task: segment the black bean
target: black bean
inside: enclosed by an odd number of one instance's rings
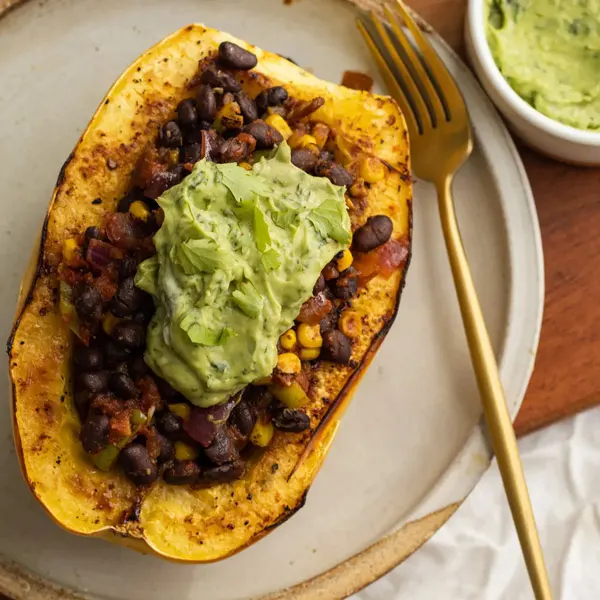
[[[350,267],[342,272],[338,278],[331,281],[330,286],[333,293],[337,298],[344,300],[348,300],[356,294],[358,289],[358,281],[359,275],[357,271],[354,267]]]
[[[131,205],[136,199],[133,195],[129,194],[122,198],[119,202],[117,206],[117,212],[121,212],[123,213],[128,212]]]
[[[268,90],[268,98],[269,106],[276,106],[281,104],[285,102],[288,98],[288,93],[284,87],[278,86],[274,86]]]
[[[231,437],[222,427],[216,433],[213,441],[209,447],[205,451],[206,456],[210,461],[219,466],[233,461],[238,458],[238,453]]]
[[[83,389],[76,391],[73,397],[73,401],[81,421],[85,421],[87,417],[88,413],[89,404],[91,400],[92,395],[86,390]]]
[[[203,72],[200,79],[202,84],[206,84],[214,88],[220,88],[227,92],[235,92],[240,91],[241,85],[231,73],[217,69],[209,68]],[[206,118],[201,116],[200,109],[200,102],[198,102],[199,114],[200,118]]]
[[[385,243],[390,239],[393,229],[393,222],[387,215],[377,215],[368,218],[365,224],[355,231],[353,238],[353,248],[358,251],[363,252],[367,252]]]
[[[241,478],[243,475],[246,467],[242,461],[237,461],[235,462],[226,464],[205,470],[203,474],[203,480],[207,483],[226,483]]]
[[[323,336],[325,332],[336,329],[339,319],[339,315],[337,310],[332,310],[320,321],[320,331]]]
[[[84,450],[90,454],[94,454],[103,450],[108,445],[108,439],[110,420],[107,415],[91,412],[82,427],[80,437]]]
[[[102,344],[105,361],[109,367],[113,367],[122,362],[128,360],[131,356],[128,350],[117,344],[114,340],[108,339]]]
[[[300,410],[288,408],[282,405],[278,405],[274,407],[270,407],[273,425],[278,429],[283,431],[296,433],[304,431],[310,427],[310,419],[307,414]]]
[[[183,163],[191,163],[193,164],[197,162],[201,159],[201,144],[196,142],[189,144],[182,147],[180,155],[180,161]]]
[[[298,148],[291,151],[291,162],[297,167],[307,172],[311,172],[314,168],[318,161],[317,156],[313,152],[308,149],[304,148]]]
[[[172,120],[168,122],[161,128],[160,137],[160,141],[161,145],[171,148],[176,148],[182,145],[183,142],[181,130],[177,122]]]
[[[133,315],[133,321],[141,324],[148,325],[153,315],[154,315],[155,309],[153,302],[148,303],[144,302],[141,306],[139,310]]]
[[[217,108],[217,104],[215,92],[210,85],[201,85],[198,90],[197,95],[197,108],[198,118],[205,121],[212,121],[216,114]]]
[[[133,277],[128,277],[121,281],[115,295],[111,301],[109,306],[112,313],[118,317],[125,317],[130,315],[138,309],[143,299],[143,292],[135,286]]]
[[[82,318],[94,321],[100,320],[102,316],[103,300],[99,291],[93,285],[86,285],[82,292],[75,301],[75,307],[78,315]]]
[[[123,347],[127,349],[133,350],[142,348],[145,344],[145,340],[146,336],[145,329],[141,324],[130,322],[119,322],[112,330],[111,334],[114,340]]]
[[[256,139],[256,149],[270,149],[283,141],[282,134],[273,127],[261,120],[255,120],[255,121],[245,126],[244,131],[252,136]]]
[[[159,377],[155,377],[155,381],[162,399],[168,403],[173,403],[181,401],[181,394],[174,389],[168,382],[163,379]]]
[[[235,94],[235,99],[239,106],[245,122],[246,123],[252,122],[258,118],[258,110],[255,101],[251,98],[245,93],[245,92],[241,91]]]
[[[119,279],[122,280],[132,277],[136,274],[137,270],[138,262],[136,258],[132,256],[126,256],[121,263],[119,269]]]
[[[154,482],[158,478],[158,473],[156,465],[151,459],[145,446],[141,444],[135,443],[123,449],[120,454],[120,461],[125,473],[134,484],[139,485],[146,485]]]
[[[251,408],[248,402],[241,400],[232,411],[230,418],[228,422],[236,428],[242,436],[249,437],[255,425],[257,418],[256,411]]]
[[[284,87],[279,86],[275,86],[264,91],[260,92],[256,98],[256,104],[258,109],[261,114],[265,112],[269,106],[278,106],[284,103],[288,98],[288,94]]]
[[[323,341],[323,347],[320,355],[322,359],[327,360],[341,364],[348,364],[350,360],[352,348],[351,347],[350,341],[340,330],[329,330],[322,333]]]
[[[192,127],[196,125],[198,118],[198,114],[196,104],[193,99],[189,98],[184,100],[180,102],[177,108],[178,118],[180,124],[184,127]]]
[[[76,349],[74,353],[74,361],[77,367],[87,372],[100,371],[103,367],[103,355],[101,349],[96,346],[89,346],[87,347],[83,346]]]
[[[79,376],[79,385],[90,392],[96,394],[104,391],[108,388],[109,374],[105,371],[98,371],[94,372],[82,373]]]
[[[91,226],[86,228],[84,236],[85,241],[84,245],[87,246],[87,245],[91,239],[98,239],[100,236],[100,229],[95,226]]]
[[[177,461],[173,467],[166,469],[163,475],[164,479],[168,484],[175,485],[186,485],[195,483],[200,475],[200,468],[193,460]]]
[[[268,101],[268,90],[263,90],[256,96],[255,100],[255,104],[260,115],[264,114],[269,106]]]
[[[177,415],[168,411],[167,411],[157,416],[156,425],[160,432],[169,437],[174,436],[182,432],[183,420]]]
[[[128,374],[120,372],[116,372],[111,375],[109,383],[111,390],[119,397],[123,399],[129,399],[134,398],[137,394],[137,390],[134,382]]]
[[[156,438],[159,444],[160,450],[159,456],[157,458],[158,462],[161,463],[174,459],[175,455],[175,448],[173,442],[163,435],[156,433]]]
[[[227,67],[239,70],[249,70],[253,68],[257,65],[257,57],[252,53],[231,42],[222,42],[219,46],[218,52],[219,54],[219,61],[226,67]]]
[[[119,374],[123,374],[129,376],[129,370],[128,363],[126,362],[121,362],[114,367],[114,372]],[[109,387],[111,384],[110,379],[109,381]]]
[[[313,296],[314,296],[321,292],[325,290],[326,284],[325,279],[322,273],[321,273],[315,284],[313,288]]]
[[[238,162],[244,159],[253,151],[256,146],[256,142],[253,137],[246,133],[241,133],[233,137],[222,141],[219,147],[219,153],[221,162]]]
[[[323,174],[335,185],[342,186],[351,186],[354,180],[350,174],[345,168],[340,165],[334,164]]]
[[[150,369],[141,356],[136,357],[129,363],[128,368],[129,372],[134,379],[138,379],[150,373]]]

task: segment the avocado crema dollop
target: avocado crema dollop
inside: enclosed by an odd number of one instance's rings
[[[513,89],[525,100],[536,109],[547,116],[575,128],[596,131],[600,128],[600,0],[488,0],[487,38],[494,59],[501,73]]]
[[[334,185],[327,179],[309,175],[291,164],[289,146],[284,142],[269,156],[265,156],[248,171],[236,164],[216,164],[202,159],[182,183],[165,192],[157,201],[164,212],[164,222],[154,238],[156,255],[140,264],[135,280],[136,285],[153,296],[157,310],[148,328],[145,360],[150,367],[195,405],[206,407],[223,402],[249,384],[271,373],[277,362],[277,342],[280,335],[291,327],[303,303],[309,298],[322,269],[351,239],[350,221],[345,204],[344,189]]]

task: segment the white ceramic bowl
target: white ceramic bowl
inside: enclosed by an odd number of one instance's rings
[[[465,26],[465,36],[467,52],[471,63],[484,89],[503,115],[514,133],[529,145],[545,154],[562,161],[582,165],[600,165],[600,133],[581,130],[565,125],[546,116],[536,110],[518,95],[503,77],[495,63],[486,39],[486,0],[469,0]]]

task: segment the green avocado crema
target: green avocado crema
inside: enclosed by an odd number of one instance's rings
[[[283,142],[276,151],[264,157],[249,172],[235,164],[216,164],[202,159],[184,181],[163,194],[157,201],[164,211],[164,222],[154,238],[157,254],[139,265],[135,284],[153,296],[157,311],[148,328],[145,359],[149,366],[194,404],[205,407],[221,403],[250,383],[271,373],[277,361],[277,342],[280,335],[291,327],[302,305],[312,294],[312,289],[322,269],[351,239],[350,221],[345,204],[344,188],[333,185],[328,179],[310,176],[290,163],[290,147]]]
[[[490,0],[487,27],[488,42],[495,61],[506,80],[519,95],[540,112],[551,118],[576,128],[587,130],[600,130],[600,0]]]

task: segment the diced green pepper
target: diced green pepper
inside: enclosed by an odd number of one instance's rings
[[[120,451],[120,448],[113,444],[109,444],[106,448],[92,456],[92,461],[97,468],[103,471],[110,471],[116,462]]]

